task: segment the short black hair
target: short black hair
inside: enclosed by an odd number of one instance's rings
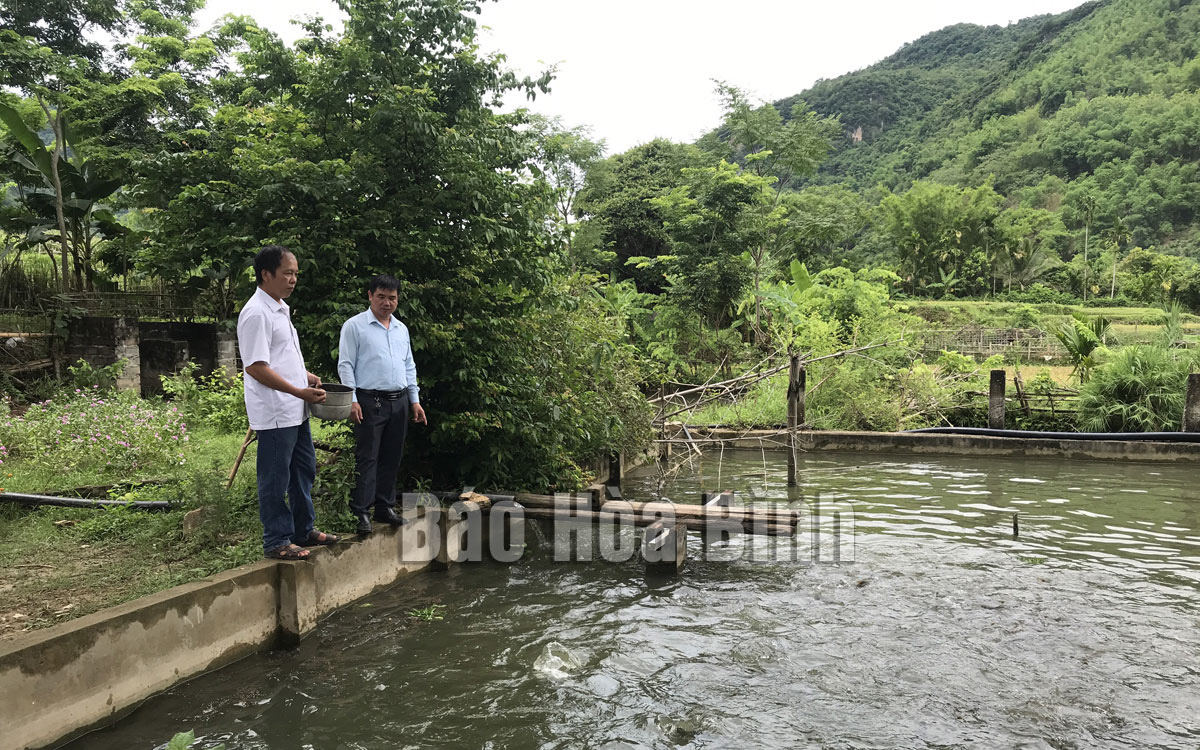
[[[254,258],[254,268],[256,275],[257,283],[261,285],[263,281],[263,272],[270,272],[275,273],[282,263],[284,254],[293,252],[285,246],[274,244],[263,247]]]
[[[368,294],[373,295],[377,289],[383,289],[389,291],[398,291],[400,283],[396,278],[386,274],[379,274],[370,280],[368,290]]]

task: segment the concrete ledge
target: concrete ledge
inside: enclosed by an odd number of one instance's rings
[[[802,451],[894,453],[912,455],[1000,456],[1033,458],[1037,457],[1170,463],[1200,461],[1200,443],[1177,443],[1142,441],[1114,441],[1029,438],[1005,438],[965,435],[801,430],[797,434],[797,448]],[[741,430],[722,428],[695,428],[690,430],[695,443],[701,446],[723,442],[727,448],[761,449],[786,451],[789,447],[787,430]]]
[[[38,748],[55,745],[116,720],[147,698],[196,675],[224,666],[256,651],[294,643],[315,628],[320,618],[352,601],[389,586],[407,574],[425,568],[436,551],[436,516],[425,516],[399,531],[385,526],[370,537],[314,550],[308,562],[262,561],[146,597],[15,639],[0,646],[0,750]]]

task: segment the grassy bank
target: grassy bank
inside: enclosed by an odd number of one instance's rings
[[[955,378],[948,377],[937,368],[920,366],[894,377],[887,394],[864,392],[856,399],[846,395],[857,387],[855,380],[839,373],[835,367],[815,368],[806,376],[810,394],[806,402],[806,419],[815,429],[838,430],[874,429],[883,430],[908,429],[944,423],[930,407],[932,401],[945,400],[940,405],[949,408],[955,400],[962,400],[966,391],[986,391],[988,374],[991,368],[981,365],[974,373]],[[786,424],[787,373],[780,373],[748,389],[738,400],[708,404],[695,411],[673,417],[691,425],[727,425],[737,427],[780,427]],[[1049,377],[1055,385],[1077,387],[1067,366],[1031,365],[1005,365],[1011,395],[1012,376],[1018,371],[1027,385],[1040,376]],[[986,419],[986,399],[966,397],[966,401],[979,410],[981,418]],[[955,410],[960,418],[967,417],[960,408]],[[1061,421],[1055,421],[1055,429],[1063,428]]]
[[[0,638],[50,625],[258,559],[261,555],[259,536],[249,521],[254,518],[248,505],[254,501],[252,464],[229,493],[224,493],[219,474],[214,471],[208,481],[171,481],[151,491],[136,491],[139,500],[172,497],[179,506],[167,512],[144,512],[121,507],[100,509],[31,508],[0,502],[0,536],[7,541],[0,548]],[[216,508],[191,531],[184,533],[184,517],[189,510],[203,507]]]
[[[938,327],[973,325],[988,327],[1046,328],[1066,320],[1072,313],[1081,313],[1090,317],[1103,316],[1113,323],[1143,328],[1160,326],[1167,320],[1167,313],[1160,307],[1105,307],[1048,303],[1027,303],[969,300],[904,300],[891,303],[895,309],[912,314]],[[1184,312],[1180,320],[1189,333],[1200,333],[1200,316]]]
[[[7,491],[72,496],[88,493],[126,501],[167,501],[171,506],[166,512],[140,511],[125,507],[86,509],[24,506],[0,501],[0,638],[44,627],[262,558],[255,483],[255,448],[251,444],[234,484],[226,490],[226,481],[245,434],[239,415],[239,385],[208,392],[209,399],[184,399],[175,403],[107,392],[102,389],[65,391],[48,404],[37,404],[0,419],[0,485]],[[316,422],[313,434],[326,449],[318,452],[319,471],[314,496],[320,528],[340,533],[353,530],[346,508],[352,468],[348,432]]]

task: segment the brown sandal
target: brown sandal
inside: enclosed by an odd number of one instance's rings
[[[302,547],[310,547],[336,544],[340,540],[339,536],[314,529],[309,534],[306,540],[298,545]]]
[[[308,559],[310,552],[294,544],[286,544],[266,552],[265,556],[271,559],[290,560],[294,561]]]

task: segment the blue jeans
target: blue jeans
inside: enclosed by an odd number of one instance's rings
[[[260,516],[263,527],[263,546],[265,553],[287,544],[305,542],[314,527],[315,513],[311,495],[316,469],[316,458],[308,420],[297,426],[257,431],[257,479]]]

